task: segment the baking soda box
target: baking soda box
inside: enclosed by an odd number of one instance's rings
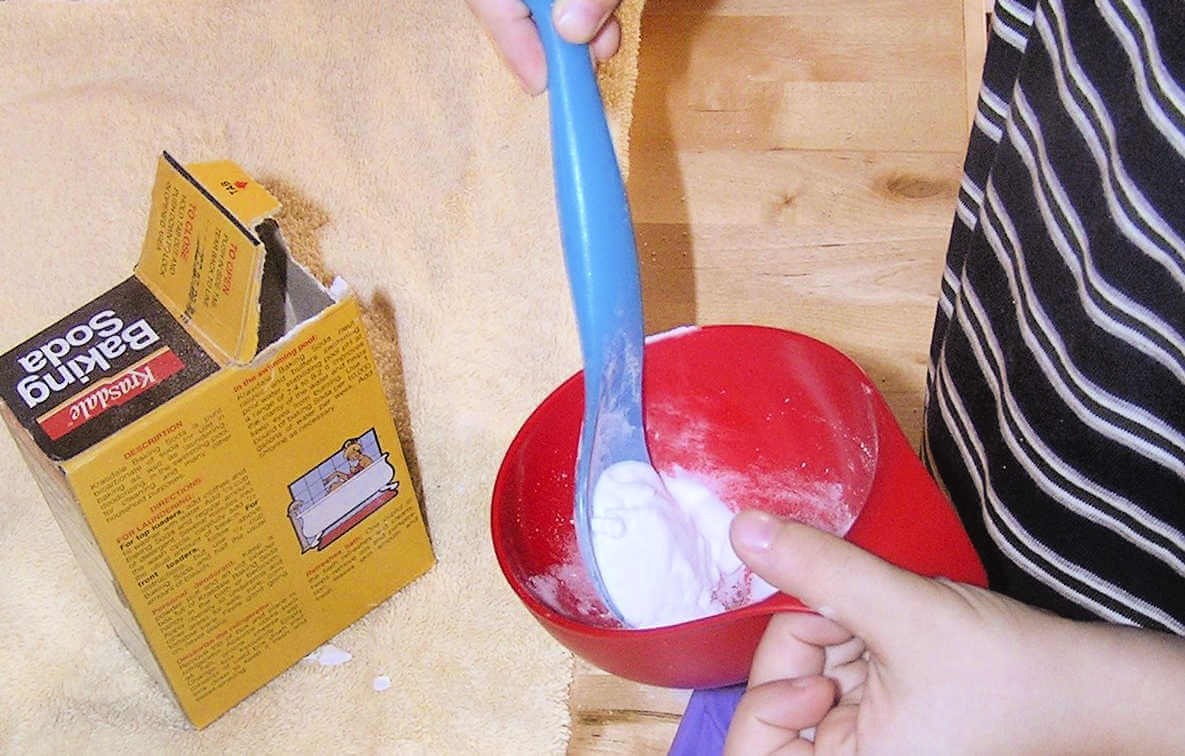
[[[339,280],[328,291],[289,257],[273,215],[279,203],[235,164],[223,161],[182,166],[165,153],[158,163],[147,234],[134,275],[0,357],[0,411],[81,565],[98,592],[122,641],[201,728],[431,567],[434,558],[355,299]]]

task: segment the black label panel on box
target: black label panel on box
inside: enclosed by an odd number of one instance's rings
[[[218,366],[138,279],[134,276],[0,357],[0,396],[51,460],[67,460],[156,408],[218,370]]]

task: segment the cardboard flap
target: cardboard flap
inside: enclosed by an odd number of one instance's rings
[[[187,164],[184,169],[201,185],[236,219],[248,229],[254,229],[264,220],[273,216],[280,208],[280,202],[260,184],[252,179],[234,162],[226,160]]]
[[[220,365],[249,363],[257,353],[260,316],[259,297],[265,252],[262,242],[250,228],[279,209],[279,202],[231,161],[205,162],[184,168],[167,153],[163,153],[158,164],[147,233],[135,274]]]

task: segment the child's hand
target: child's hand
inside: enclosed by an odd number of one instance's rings
[[[1178,709],[1185,698],[1185,641],[1175,636],[1099,623],[1079,623],[1061,619],[986,590],[946,581],[926,579],[897,568],[836,537],[757,512],[738,514],[731,529],[735,552],[761,577],[825,615],[785,614],[773,617],[755,655],[748,690],[738,706],[726,743],[728,754],[932,753],[1172,752],[1184,745]],[[814,727],[814,743],[799,735]]]
[[[471,9],[483,25],[507,65],[518,78],[526,91],[531,94],[538,94],[546,88],[547,79],[544,55],[539,37],[526,5],[520,0],[467,0]],[[617,52],[621,37],[620,25],[613,14],[622,0],[557,0],[553,8],[552,18],[560,36],[572,43],[588,43],[597,60],[606,60]]]

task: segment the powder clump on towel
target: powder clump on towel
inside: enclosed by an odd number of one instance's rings
[[[305,657],[306,661],[318,663],[322,666],[336,666],[350,661],[353,657],[350,653],[331,644],[324,644],[314,651]]]
[[[636,628],[658,627],[698,619],[764,599],[777,590],[750,572],[733,551],[728,532],[734,512],[702,482],[687,474],[661,474],[643,462],[629,461],[614,464],[601,473],[594,488],[592,511],[593,548],[604,587],[626,625]]]

